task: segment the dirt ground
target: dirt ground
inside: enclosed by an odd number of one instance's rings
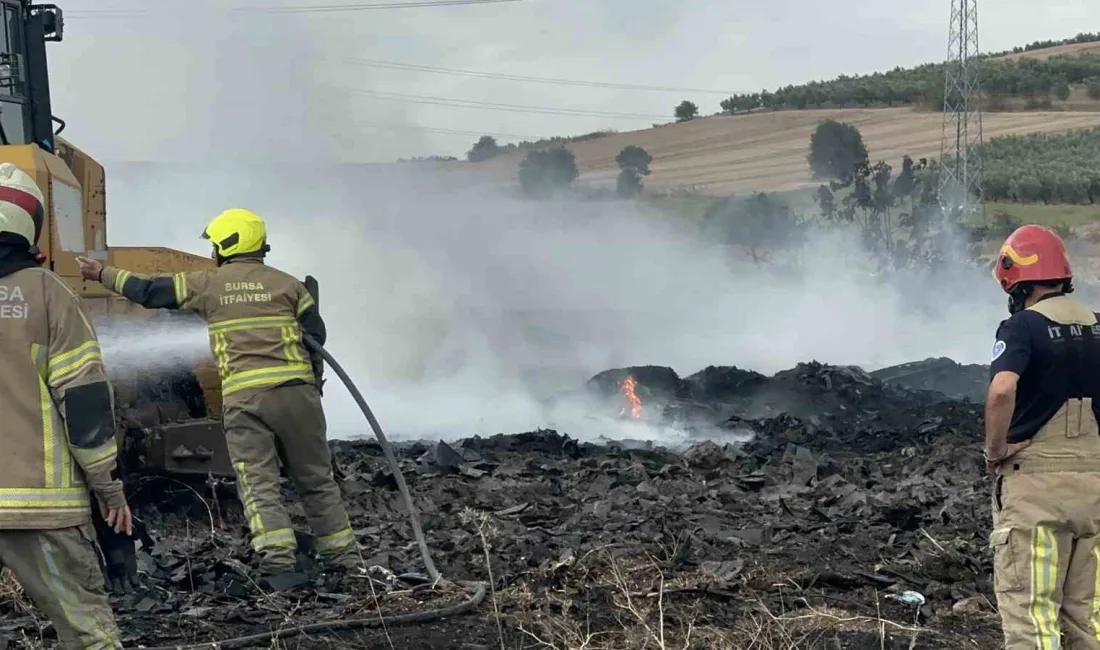
[[[143,589],[114,599],[128,647],[175,647],[259,633],[253,646],[223,644],[217,647],[322,648],[631,648],[996,648],[1001,640],[991,587],[989,484],[981,466],[979,405],[922,389],[955,372],[950,392],[965,396],[984,380],[981,369],[933,360],[871,375],[857,369],[805,364],[770,377],[733,368],[710,368],[683,379],[667,368],[628,368],[601,373],[586,386],[602,409],[632,417],[625,379],[633,377],[638,419],[695,433],[699,440],[674,451],[631,440],[596,446],[550,430],[399,447],[398,456],[421,517],[434,562],[447,580],[489,582],[490,590],[474,612],[405,626],[398,616],[456,605],[470,595],[456,585],[432,589],[426,580],[402,502],[377,443],[365,441],[333,441],[340,481],[372,577],[326,575],[303,557],[314,583],[293,592],[269,593],[251,581],[244,528],[231,485],[147,477],[131,484],[131,497],[156,541],[151,553],[139,552]],[[0,631],[15,648],[51,647],[52,630],[27,605],[10,578],[0,581]],[[386,629],[337,629],[332,621],[359,618],[377,626],[380,615]],[[756,437],[747,443],[719,445],[702,439],[751,433]],[[310,629],[275,643],[267,636],[312,624]]]

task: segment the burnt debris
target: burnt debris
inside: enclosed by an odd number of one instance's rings
[[[707,430],[751,432],[751,439],[729,444],[699,438],[682,450],[584,442],[551,430],[442,442],[401,444],[396,450],[439,570],[453,580],[491,580],[506,647],[579,647],[587,634],[598,634],[599,647],[637,648],[662,625],[669,647],[728,648],[999,648],[988,544],[990,486],[982,466],[978,369],[944,359],[870,372],[809,362],[770,377],[733,367],[710,367],[683,379],[666,367],[625,368],[598,374],[584,388],[611,417],[632,417],[625,381],[655,427],[691,423],[700,436]],[[310,586],[272,594],[255,585],[243,519],[231,483],[145,478],[131,493],[157,544],[140,558],[145,590],[114,600],[129,647],[201,642],[353,616],[392,616],[454,604],[464,596],[426,585],[402,501],[376,442],[333,441],[339,480],[371,577],[327,575],[303,555]],[[295,638],[295,647],[390,647],[440,648],[500,648],[495,610],[489,596],[476,614],[399,629],[334,631]],[[10,639],[50,637],[14,592],[0,608],[0,631]]]

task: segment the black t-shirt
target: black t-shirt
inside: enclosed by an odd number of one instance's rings
[[[1100,359],[1100,324],[1089,326],[1060,324],[1033,310],[1022,310],[1000,324],[993,349],[990,371],[991,378],[999,372],[1010,371],[1020,375],[1016,397],[1015,408],[1007,439],[1009,443],[1021,442],[1034,436],[1057,412],[1068,399],[1076,397],[1091,397],[1094,401],[1093,409],[1100,420],[1100,373],[1096,364]]]

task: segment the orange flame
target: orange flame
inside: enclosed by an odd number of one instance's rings
[[[636,394],[635,389],[637,385],[636,381],[631,375],[626,378],[620,384],[621,391],[629,404],[631,419],[640,419],[642,416],[643,406],[641,401]],[[628,408],[624,407],[619,415],[625,416]]]

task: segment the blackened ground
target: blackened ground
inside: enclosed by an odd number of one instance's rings
[[[804,364],[770,379],[730,368],[712,368],[684,380],[661,369],[616,371],[589,384],[610,400],[624,377],[637,374],[641,399],[663,399],[666,414],[681,415],[694,402],[715,418],[709,425],[755,431],[756,439],[736,447],[702,442],[678,454],[661,449],[588,444],[548,430],[475,439],[448,444],[408,444],[398,452],[437,565],[452,580],[491,580],[494,589],[474,614],[413,627],[314,633],[264,647],[339,648],[783,648],[997,648],[1001,637],[991,589],[989,483],[981,468],[979,406],[933,393],[885,385],[859,369]],[[464,598],[459,591],[418,588],[422,569],[402,501],[376,443],[333,442],[344,498],[368,563],[388,568],[373,581],[311,573],[317,585],[297,592],[267,595],[250,582],[244,528],[231,486],[145,478],[131,486],[131,497],[159,539],[152,555],[141,557],[146,590],[116,602],[129,647],[197,643],[351,617],[387,617],[450,605]],[[40,639],[39,627],[13,590],[4,608],[0,630],[16,638]]]
[[[927,359],[875,371],[870,374],[878,380],[909,388],[938,391],[952,397],[978,402],[984,402],[989,381],[989,366],[976,364],[964,365],[943,357]]]

